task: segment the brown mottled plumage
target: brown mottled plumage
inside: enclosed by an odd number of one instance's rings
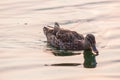
[[[83,48],[84,47],[80,45],[82,45],[82,40],[84,40],[84,39],[83,35],[76,33],[78,32],[68,30],[62,29],[59,27],[58,23],[55,23],[55,25],[51,30],[50,26],[46,27],[43,28],[44,34],[46,35],[48,44],[49,44],[57,48],[62,49],[63,49],[67,50],[65,49],[70,50],[82,50]]]
[[[46,35],[48,44],[50,44],[50,45],[59,49],[68,50],[81,50],[93,48],[94,51],[98,52],[95,45],[96,44],[95,39],[95,37],[91,34],[89,34],[84,38],[82,34],[78,34],[77,32],[69,30],[67,30],[60,28],[59,24],[57,23],[55,23],[54,27],[48,26],[43,28],[44,34]]]

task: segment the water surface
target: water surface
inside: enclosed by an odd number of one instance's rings
[[[111,80],[119,80],[120,78],[120,68],[119,70],[120,64],[120,21],[120,1],[118,0],[88,0],[90,1],[84,0],[12,0],[14,1],[8,0],[1,0],[0,5],[0,65],[0,80],[81,80],[93,79],[96,80],[100,79]],[[96,37],[97,43],[97,48],[99,49],[100,55],[96,58],[98,63],[96,68],[90,68],[92,69],[84,68],[83,65],[83,55],[81,51],[76,52],[70,51],[66,52],[62,52],[58,50],[57,51],[48,47],[46,42],[46,38],[43,33],[42,28],[47,25],[49,25],[53,26],[54,21],[55,22],[59,22],[62,28],[73,30],[84,35],[84,36],[89,33],[93,33]],[[66,53],[67,56],[60,55],[60,56],[56,53]],[[69,57],[68,54],[72,54]]]

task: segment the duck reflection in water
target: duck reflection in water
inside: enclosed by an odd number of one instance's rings
[[[84,56],[84,67],[87,68],[95,68],[97,63],[95,57],[95,56],[90,49],[86,50],[88,49],[84,50],[84,54],[83,52]]]
[[[55,56],[64,56],[62,57],[66,56],[70,56],[79,55],[81,54],[81,51],[77,51],[67,50],[61,50],[53,47],[48,44],[47,47],[47,51],[51,51],[49,52],[51,53]]]

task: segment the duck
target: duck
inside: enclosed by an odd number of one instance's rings
[[[94,35],[92,34],[87,34],[85,38],[82,34],[80,34],[75,31],[65,29],[61,28],[58,22],[55,22],[53,27],[51,26],[47,26],[43,27],[43,31],[47,39],[47,42],[49,45],[61,50],[76,50],[76,51],[80,50],[89,51],[87,50],[92,51],[96,53],[95,55],[99,55],[97,54],[99,53],[96,47],[96,40]]]

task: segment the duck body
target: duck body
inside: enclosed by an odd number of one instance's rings
[[[60,30],[55,31],[53,27],[52,29],[49,27],[44,27],[43,30],[45,34],[47,39],[47,43],[50,45],[59,49],[66,50],[83,50],[84,49],[83,45],[83,41],[84,39],[83,35],[76,33],[78,32],[63,29],[58,29]]]
[[[64,29],[60,28],[60,27],[58,23],[55,23],[54,27],[48,26],[43,28],[43,31],[47,39],[47,43],[52,46],[58,49],[65,50],[82,50],[89,49],[95,52],[96,54],[97,55],[98,55],[98,51],[96,47],[96,43],[95,36],[92,34],[87,34],[85,38],[84,39],[83,35],[78,33],[74,31]]]

